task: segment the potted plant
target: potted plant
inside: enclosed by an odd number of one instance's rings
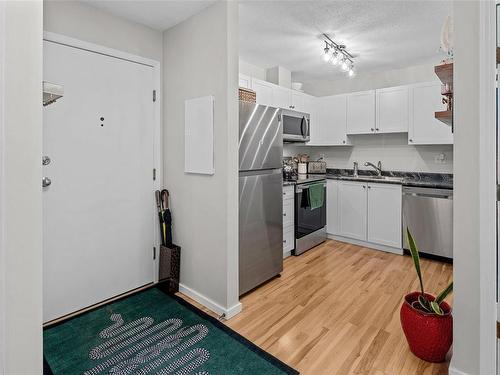
[[[406,295],[400,311],[401,324],[411,351],[418,357],[429,362],[442,362],[450,348],[452,343],[452,320],[451,307],[444,300],[453,289],[453,282],[444,289],[439,295],[435,297],[431,294],[425,293],[422,278],[418,249],[409,229],[407,227],[407,237],[411,254],[420,284],[420,291],[413,292]]]

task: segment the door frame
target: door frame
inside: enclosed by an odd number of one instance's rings
[[[5,285],[4,274],[5,265],[4,227],[4,194],[5,190],[4,165],[4,152],[5,148],[4,127],[4,83],[0,87],[0,375],[5,374],[5,305]],[[5,49],[5,2],[0,2],[0,82],[4,82]]]
[[[159,61],[154,60],[135,55],[129,53],[88,42],[51,32],[44,31],[43,36],[43,40],[107,56],[152,67],[153,69],[153,85],[152,90],[156,91],[156,97],[153,105],[154,109],[153,119],[154,123],[153,140],[154,138],[153,151],[153,164],[152,168],[156,168],[156,178],[153,182],[153,190],[160,190],[162,183],[162,151],[161,134],[161,104],[162,99],[161,92],[161,65]],[[159,225],[154,225],[153,232],[154,240],[153,245],[156,249],[156,256],[153,260],[152,266],[153,268],[153,283],[158,282],[160,234],[159,231]],[[152,213],[154,220],[153,222],[156,223],[158,216],[155,205],[153,205]],[[153,91],[151,93],[151,100],[153,100]],[[154,191],[151,191],[152,198]]]
[[[480,304],[479,329],[481,350],[480,351],[480,374],[493,374],[498,371],[497,354],[497,303],[496,299],[497,271],[497,220],[496,209],[497,205],[496,186],[496,165],[497,161],[496,150],[496,83],[496,64],[491,63],[496,60],[496,9],[495,2],[481,1],[479,5],[479,22],[481,26],[478,39],[479,52],[478,56],[480,97],[479,104],[479,122],[478,126],[480,147],[480,157],[479,174],[480,178],[479,215],[481,226],[479,235],[480,241],[479,261],[481,270],[479,283],[481,292],[480,297]]]

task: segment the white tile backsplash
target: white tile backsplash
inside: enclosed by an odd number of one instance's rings
[[[354,160],[358,162],[361,169],[369,169],[363,165],[367,161],[375,163],[380,160],[384,170],[444,173],[453,173],[453,145],[436,145],[416,146],[408,145],[407,134],[359,135],[351,136],[352,146],[327,146],[323,147],[289,144],[284,144],[284,156],[291,156],[300,153],[308,153],[313,161],[323,156],[329,168],[341,168],[352,169]]]

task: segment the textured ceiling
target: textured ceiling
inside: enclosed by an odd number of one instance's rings
[[[452,13],[452,3],[448,1],[404,1],[245,1],[240,4],[240,58],[249,63],[265,68],[280,65],[292,71],[294,80],[304,82],[322,80],[334,80],[344,78],[346,74],[337,66],[332,66],[322,61],[321,56],[324,45],[320,36],[323,32],[329,34],[334,40],[346,45],[348,50],[356,57],[356,70],[360,73],[397,69],[432,62],[439,62],[444,56],[439,50],[441,28],[446,16]]]
[[[198,1],[194,0],[158,0],[154,1],[150,0],[84,0],[83,2],[118,16],[150,27],[161,31],[165,30],[183,21],[207,7],[216,2],[209,0]]]

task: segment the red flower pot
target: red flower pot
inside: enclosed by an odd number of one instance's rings
[[[451,308],[445,301],[440,305],[445,315],[441,316],[427,313],[411,307],[412,302],[416,301],[421,292],[414,292],[405,296],[405,300],[401,308],[400,313],[401,325],[412,353],[421,359],[430,362],[443,362],[452,344],[452,330],[453,322],[451,312]],[[435,297],[425,294],[429,301],[433,301]]]

